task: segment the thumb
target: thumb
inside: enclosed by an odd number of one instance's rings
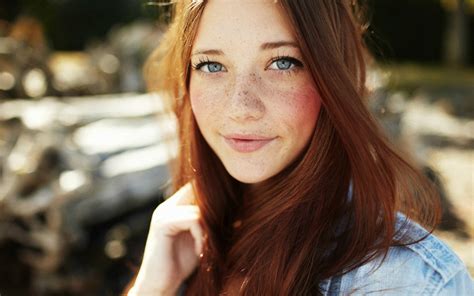
[[[202,228],[199,223],[199,221],[197,221],[189,228],[190,232],[194,239],[195,243],[195,254],[199,256],[203,251],[204,237]]]

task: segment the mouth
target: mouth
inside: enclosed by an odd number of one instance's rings
[[[241,153],[248,153],[256,151],[260,149],[271,142],[277,138],[275,137],[267,137],[256,135],[244,135],[235,134],[223,136],[227,144],[234,150]]]

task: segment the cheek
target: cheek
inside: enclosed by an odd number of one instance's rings
[[[301,132],[308,133],[312,133],[317,121],[321,105],[321,99],[316,89],[312,86],[305,86],[289,91],[286,95],[282,96],[283,100],[278,108],[283,114],[286,120],[285,121],[290,129],[294,132],[296,132],[301,135]]]
[[[212,114],[217,113],[216,109],[218,106],[213,98],[217,97],[209,92],[209,88],[205,88],[191,85],[190,90],[190,101],[192,110],[198,123],[204,123],[204,121],[208,121],[212,116]]]
[[[206,105],[207,103],[203,94],[201,91],[191,90],[189,96],[192,110],[196,117],[201,117],[199,116],[202,112],[202,111],[206,110]]]

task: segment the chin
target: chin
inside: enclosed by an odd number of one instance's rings
[[[246,184],[255,184],[260,183],[266,180],[277,174],[273,174],[270,172],[258,172],[257,170],[249,168],[248,169],[244,168],[230,168],[226,167],[227,172],[235,179],[240,182]]]
[[[256,176],[257,177],[252,176],[244,175],[246,176],[238,175],[232,175],[232,174],[230,175],[238,181],[245,184],[255,184],[260,183],[268,179],[268,178]]]

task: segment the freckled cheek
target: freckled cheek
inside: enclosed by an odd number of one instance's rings
[[[218,97],[216,93],[210,93],[209,88],[199,87],[191,87],[190,92],[190,100],[192,109],[197,119],[207,118],[211,114],[217,110],[215,110],[218,106],[216,103]]]
[[[281,97],[283,100],[278,108],[284,117],[286,117],[286,122],[294,128],[313,129],[318,117],[321,104],[321,99],[317,91],[311,86],[306,87],[301,87],[297,89],[289,91]]]
[[[194,90],[191,90],[189,95],[190,99],[191,106],[194,113],[198,113],[205,108],[206,101],[204,97],[203,96],[202,92]]]

